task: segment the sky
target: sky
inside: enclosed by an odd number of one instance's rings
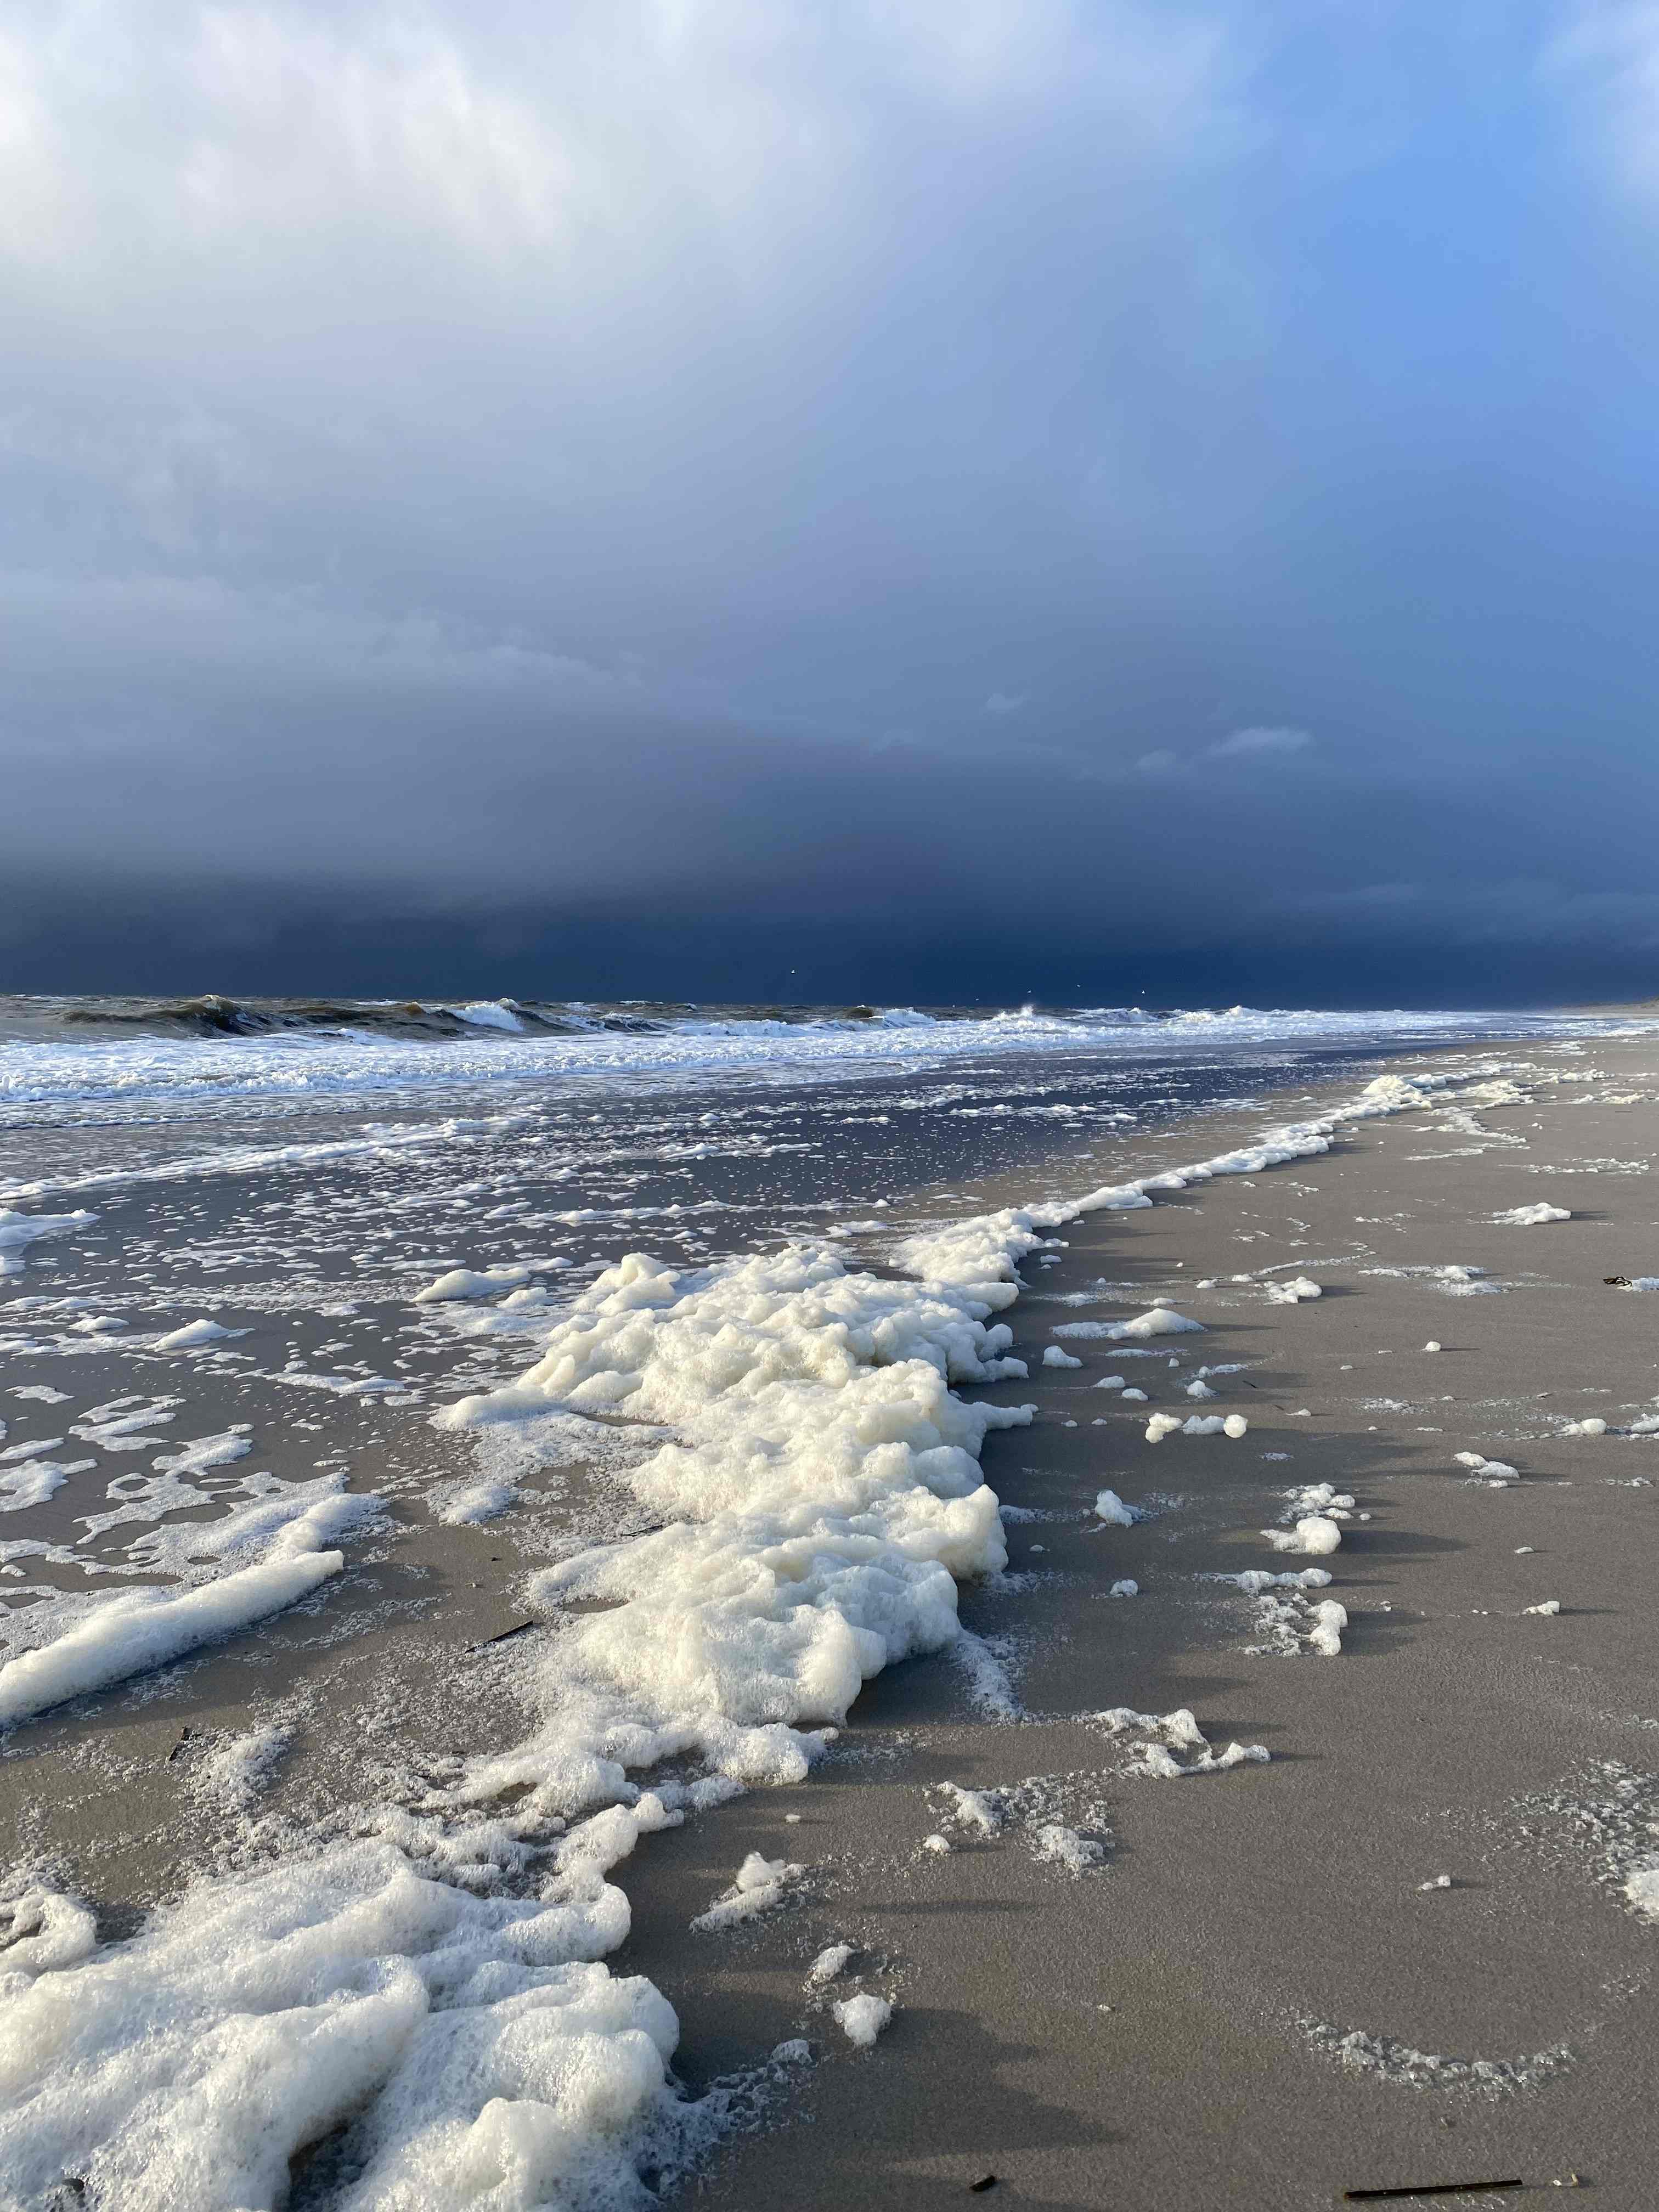
[[[1506,1005],[1659,993],[1658,579],[1659,7],[1651,0],[477,0],[195,5],[192,0],[14,0],[0,39],[0,988],[901,1000]]]

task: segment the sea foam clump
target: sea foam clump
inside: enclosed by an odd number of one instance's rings
[[[858,2047],[870,2049],[891,2021],[893,2008],[889,2001],[872,1993],[865,1992],[836,2003],[831,2010],[847,2038]]]
[[[342,2128],[343,2204],[451,2208],[636,2202],[641,2159],[671,2164],[697,2118],[675,2097],[666,2070],[679,2033],[673,2009],[647,1979],[613,1976],[596,1960],[627,1934],[627,1898],[602,1877],[642,1831],[673,1817],[647,1798],[601,1835],[574,1832],[541,1899],[482,1899],[420,1874],[392,1844],[370,1839],[205,1890],[155,1915],[139,1936],[89,1958],[90,1917],[58,1899],[68,1940],[0,1978],[0,2159],[9,2202],[46,2203],[65,2171],[81,2177],[88,2202],[235,2212],[286,2202],[291,2157]]]
[[[203,1317],[155,1337],[149,1348],[157,1352],[171,1352],[198,1349],[242,1333],[232,1330],[208,1317]]]
[[[1166,1437],[1178,1432],[1197,1437],[1220,1434],[1237,1441],[1248,1432],[1249,1420],[1243,1415],[1212,1416],[1164,1414],[1151,1415],[1144,1432],[1146,1442],[1158,1443]]]
[[[1115,1491],[1106,1488],[1098,1492],[1093,1510],[1100,1521],[1109,1525],[1129,1527],[1147,1517],[1144,1510],[1127,1505]]]
[[[692,1919],[691,1927],[703,1930],[718,1930],[755,1917],[783,1904],[805,1870],[800,1864],[780,1859],[769,1862],[759,1852],[748,1854],[730,1887],[706,1911]]]
[[[207,1643],[238,1631],[297,1602],[343,1569],[343,1553],[322,1546],[379,1506],[380,1499],[329,1496],[280,1528],[259,1562],[185,1590],[136,1589],[103,1601],[78,1624],[51,1642],[14,1656],[0,1668],[0,1726],[11,1726],[76,1697],[165,1664]],[[283,1510],[259,1500],[253,1511],[268,1515]]]
[[[1091,1717],[1115,1737],[1138,1736],[1146,1739],[1133,1747],[1136,1763],[1129,1771],[1148,1778],[1170,1779],[1229,1771],[1242,1765],[1268,1763],[1271,1756],[1265,1747],[1230,1742],[1224,1751],[1217,1754],[1203,1735],[1191,1710],[1183,1708],[1164,1715],[1142,1713],[1121,1705]]]
[[[1166,1306],[1159,1305],[1122,1322],[1108,1325],[1104,1334],[1112,1340],[1146,1339],[1159,1335],[1202,1332],[1203,1325]]]
[[[957,1636],[956,1580],[1000,1570],[1007,1562],[997,1500],[977,1466],[987,1431],[1030,1421],[1031,1408],[965,1405],[949,1382],[1024,1376],[1024,1364],[1006,1356],[1011,1333],[988,1313],[1015,1295],[1010,1249],[1036,1233],[1011,1219],[1005,1231],[939,1241],[934,1279],[919,1285],[849,1273],[836,1255],[799,1248],[685,1273],[636,1254],[605,1273],[549,1335],[542,1358],[516,1383],[447,1408],[441,1423],[465,1429],[557,1410],[625,1414],[673,1427],[678,1436],[626,1476],[642,1508],[670,1524],[632,1540],[589,1550],[544,1572],[531,1586],[532,1602],[555,1611],[576,1595],[617,1601],[609,1612],[565,1621],[547,1681],[546,1725],[531,1744],[477,1771],[480,1794],[527,1783],[549,1813],[625,1794],[625,1769],[694,1751],[719,1773],[742,1783],[799,1779],[819,1748],[813,1729],[841,1722],[864,1680],[898,1658],[947,1645]]]
[[[85,1210],[61,1215],[27,1215],[8,1207],[0,1206],[0,1278],[23,1273],[27,1247],[41,1238],[60,1235],[94,1223],[99,1216]]]
[[[1339,1548],[1341,1542],[1341,1531],[1334,1519],[1317,1514],[1301,1516],[1290,1529],[1279,1528],[1261,1531],[1277,1551],[1328,1555]]]

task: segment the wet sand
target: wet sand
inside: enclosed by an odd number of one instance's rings
[[[1357,1128],[1328,1157],[1072,1226],[1063,1260],[1013,1311],[1018,1346],[1032,1361],[1038,1425],[989,1440],[985,1472],[1004,1501],[1044,1516],[1009,1529],[1018,1594],[963,1593],[968,1623],[1017,1638],[1020,1722],[965,1718],[961,1674],[946,1658],[895,1668],[866,1691],[839,1758],[803,1790],[757,1796],[656,1845],[626,1953],[675,1995],[691,2077],[804,2028],[818,2052],[802,2124],[738,2144],[708,2186],[722,2206],[945,2205],[994,2172],[997,2199],[1051,2207],[1316,2206],[1346,2188],[1520,2177],[1534,2188],[1574,2174],[1607,2207],[1653,2202],[1656,1930],[1629,1912],[1618,1885],[1658,1839],[1659,1630],[1653,1603],[1659,1439],[1559,1437],[1568,1419],[1630,1420],[1659,1391],[1659,1305],[1601,1280],[1659,1269],[1659,1187],[1645,1174],[1533,1172],[1655,1151],[1656,1054],[1649,1043],[1607,1045],[1529,1105],[1480,1115],[1495,1143],[1418,1114]],[[1275,1523],[1285,1488],[1327,1480],[1357,1500],[1329,1568],[1351,1621],[1338,1658],[1249,1656],[1251,1603],[1199,1576],[1311,1562],[1275,1555],[1255,1531]],[[1036,1861],[1018,1826],[936,1856],[922,1842],[944,1825],[937,1782],[987,1788],[1062,1775],[1109,1845],[1104,1869],[1072,1879]],[[1204,1320],[1206,1337],[1168,1340],[1182,1369],[1073,1339],[1080,1371],[1037,1366],[1060,1297],[1105,1277]],[[1156,1714],[1188,1706],[1211,1742],[1265,1744],[1272,1762],[1173,1781],[1125,1777],[1121,1753],[1084,1714],[1122,1704]],[[806,1864],[811,1902],[735,1936],[688,1935],[684,1923],[751,1848]],[[802,2002],[806,1964],[831,1940],[858,1944],[866,1985],[895,1999],[893,2025],[867,2055]],[[1189,1405],[1174,1387],[1201,1362],[1251,1362],[1205,1410],[1244,1412],[1249,1436],[1143,1439],[1147,1412]],[[1324,1286],[1320,1301],[1276,1308],[1244,1286],[1185,1286],[1290,1261]],[[1133,1529],[1097,1529],[1089,1506],[1099,1486],[1170,1501]],[[1431,1279],[1375,1270],[1482,1267],[1502,1292],[1451,1296]],[[1514,1487],[1480,1487],[1453,1456],[1468,1449],[1518,1467]],[[1499,1227],[1494,1213],[1543,1199],[1571,1208],[1570,1222]],[[1345,2063],[1330,2045],[1356,2028],[1378,2043],[1375,2064]],[[1401,2050],[1452,2061],[1441,2084],[1409,2079]],[[1135,1408],[1092,1386],[1115,1370],[1152,1393]],[[1127,1575],[1139,1597],[1105,1596]]]

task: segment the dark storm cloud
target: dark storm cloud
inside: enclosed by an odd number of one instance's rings
[[[1644,372],[1655,325],[1651,91],[1659,40],[1636,5],[1395,9],[902,0],[823,11],[773,0],[598,0],[566,8],[27,10],[0,39],[0,228],[9,343],[0,361],[0,757],[10,894],[0,905],[0,969],[16,988],[454,988],[823,995],[1510,998],[1650,988],[1659,958],[1650,627],[1656,512]]]

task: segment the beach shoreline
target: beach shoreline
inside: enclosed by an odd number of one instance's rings
[[[1620,1876],[1652,1846],[1655,1631],[1647,1595],[1655,1468],[1644,1438],[1562,1435],[1570,1419],[1640,1420],[1659,1387],[1644,1302],[1601,1278],[1644,1273],[1659,1244],[1642,1175],[1582,1166],[1640,1153],[1652,1137],[1656,1054],[1648,1042],[1596,1047],[1597,1097],[1565,1108],[1562,1084],[1458,1131],[1437,1109],[1350,1127],[1326,1156],[1068,1227],[1062,1263],[1012,1313],[1040,1420],[987,1443],[986,1479],[1024,1519],[1010,1531],[1018,1601],[964,1594],[964,1621],[1018,1639],[1018,1722],[963,1720],[946,1659],[918,1662],[872,1685],[854,1716],[881,1779],[861,1777],[860,1753],[794,1798],[827,1875],[806,1927],[754,1936],[717,2003],[684,2007],[688,2064],[767,1997],[783,2018],[818,1937],[858,1942],[898,1990],[894,2027],[868,2058],[824,2025],[810,2141],[784,2132],[736,2147],[713,2188],[722,2204],[951,2202],[988,2172],[1010,2200],[1053,2206],[1323,2205],[1341,2188],[1578,2173],[1610,2205],[1644,2203],[1651,2160],[1652,1934],[1625,1902]],[[949,1832],[950,1853],[929,1852],[946,1780],[983,1791],[1046,1772],[1086,1774],[1109,1848],[1102,1871],[1058,1879],[1018,1833]],[[1123,1347],[1053,1337],[1060,1298],[1103,1270],[1121,1292],[1111,1315],[1239,1270],[1258,1278],[1183,1300],[1207,1333],[1127,1368],[1153,1396],[1097,1428],[1098,1382]],[[1349,1614],[1340,1657],[1249,1656],[1252,1601],[1201,1577],[1316,1564]],[[1261,1742],[1271,1762],[1171,1782],[1132,1774],[1090,1711],[1124,1705],[1156,1715],[1188,1708],[1212,1746]],[[1189,1407],[1172,1380],[1242,1356],[1251,1371],[1201,1409],[1245,1413],[1248,1437],[1142,1437],[1143,1413]],[[1358,1501],[1334,1554],[1284,1557],[1255,1532],[1283,1524],[1285,1491],[1326,1482]],[[736,1848],[782,1849],[781,1802],[753,1801],[724,1816]],[[1131,1529],[1091,1526],[1090,1492],[1108,1483],[1154,1515]],[[1318,1279],[1323,1297],[1287,1307],[1261,1302],[1262,1266]],[[1573,1218],[1522,1228],[1495,1217],[1544,1199]],[[1040,1365],[1044,1337],[1087,1358],[1077,1372]],[[1519,1480],[1471,1474],[1458,1452],[1519,1466]],[[711,1866],[706,1834],[670,1846]],[[1120,1576],[1139,1580],[1134,1600],[1106,1596]],[[1462,1283],[1426,1270],[1485,1267]]]
[[[676,2005],[682,2075],[696,2091],[804,2035],[817,2059],[770,2106],[770,2127],[730,2144],[700,2184],[717,2202],[930,2202],[993,2171],[1001,2191],[1041,2204],[1328,2202],[1329,2192],[1456,2145],[1460,2159],[1524,2146],[1529,2160],[1595,2163],[1604,2202],[1645,2154],[1608,2105],[1645,2078],[1639,1987],[1650,1940],[1592,1872],[1552,1887],[1533,1868],[1497,1889],[1467,1869],[1494,1857],[1507,1880],[1525,1853],[1468,1838],[1601,1757],[1640,1768],[1645,1629],[1632,1622],[1642,1489],[1612,1490],[1598,1516],[1571,1514],[1599,1462],[1565,1487],[1564,1462],[1624,1453],[1639,1477],[1640,1441],[1531,1434],[1516,1409],[1538,1394],[1610,1391],[1622,1407],[1641,1359],[1642,1302],[1585,1273],[1643,1273],[1640,1175],[1578,1172],[1638,1151],[1654,1080],[1651,1041],[1412,1055],[1424,1067],[1522,1058],[1566,1080],[1479,1117],[1475,1131],[1443,1126],[1458,1108],[1347,1125],[1329,1152],[1063,1225],[1008,1310],[1031,1381],[963,1388],[964,1398],[1036,1403],[1036,1425],[987,1438],[985,1479],[1003,1501],[1010,1567],[960,1594],[966,1644],[867,1685],[827,1760],[800,1788],[758,1791],[653,1838],[612,1877],[629,1893],[632,1932],[607,1963],[648,1976]],[[359,1787],[383,1731],[389,1779],[410,1786],[410,1743],[509,1742],[526,1718],[518,1646],[470,1650],[523,1617],[510,1602],[513,1517],[467,1530],[401,1530],[354,1571],[378,1578],[373,1601],[409,1607],[400,1642],[383,1616],[341,1644],[319,1686],[318,1653],[336,1642],[324,1609],[290,1622],[296,1730],[325,1754],[304,1759],[251,1828],[179,1801],[197,1758],[181,1727],[210,1741],[283,1695],[266,1656],[251,1696],[246,1663],[228,1651],[199,1655],[180,1678],[118,1701],[125,1774],[118,1787],[72,1723],[45,1720],[25,1762],[53,1777],[57,1816],[33,1814],[12,1795],[33,1848],[104,1897],[112,1934],[174,1886],[179,1864],[259,1863]],[[1200,1577],[1265,1565],[1328,1569],[1349,1619],[1340,1657],[1246,1657],[1254,1600]],[[1187,1710],[1218,1753],[1231,1740],[1273,1755],[1237,1770],[1168,1780],[1131,1771],[1164,1738],[1088,1717],[1124,1706],[1150,1715]],[[1574,1763],[1560,1716],[1515,1705],[1514,1678],[1559,1664],[1606,1673],[1607,1711],[1625,1711]],[[1255,1530],[1277,1525],[1285,1487],[1330,1482],[1370,1516],[1318,1560],[1281,1557]],[[722,1932],[691,1929],[750,1850],[800,1863],[799,1886],[777,1912]],[[1294,1117],[1281,1100],[1124,1140],[1143,1174]],[[1389,2055],[1411,2047],[1462,2063],[1530,2062],[1565,2044],[1570,2060],[1495,2091],[1389,2078]],[[1559,1616],[1522,1615],[1543,1597],[1514,1546],[1492,1551],[1491,1516],[1523,1504],[1544,1537],[1531,1559],[1576,1558]],[[1116,1346],[1053,1333],[1180,1299],[1205,1335]],[[1586,1323],[1553,1315],[1565,1249],[1575,1255],[1567,1288],[1589,1297],[1612,1380],[1577,1385],[1567,1377]],[[894,2004],[892,2024],[871,2052],[849,2045],[826,2006],[863,1988]],[[1013,1790],[996,1832],[975,1839],[937,1785]],[[1145,1415],[1244,1415],[1249,1434],[1144,1440]],[[953,1192],[967,1211],[1035,1198],[1029,1173]],[[1076,1872],[1030,1838],[1044,1827],[1099,1844],[1103,1863]],[[1484,1449],[1521,1471],[1501,1492],[1477,1487],[1454,1452]],[[1573,1218],[1511,1228],[1492,1217],[1535,1198],[1571,1206]],[[1091,1510],[1109,1485],[1152,1516],[1127,1528],[1102,1523]],[[1513,1289],[1376,1271],[1455,1266],[1492,1268]],[[826,1945],[856,1947],[841,1989],[805,1986]],[[1383,2054],[1354,2075],[1323,2032],[1373,2035]],[[1262,1271],[1311,1277],[1317,1301],[1270,1304]],[[1098,1386],[1110,1354],[1148,1399],[1133,1408]],[[1185,1395],[1199,1367],[1245,1362],[1211,1400]],[[1295,1100],[1296,1116],[1359,1087],[1335,1080]],[[430,1628],[467,1662],[430,1675]],[[1451,1895],[1419,1889],[1456,1855]],[[1465,1718],[1424,1733],[1479,1691]],[[1134,1577],[1139,1594],[1114,1599],[1110,1583]]]

